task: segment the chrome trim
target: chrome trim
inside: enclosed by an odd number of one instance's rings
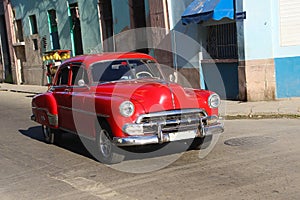
[[[120,137],[115,137],[113,138],[113,142],[118,146],[135,146],[151,144],[159,144],[167,142],[170,142],[170,137],[168,133],[165,134],[151,135],[138,136]],[[195,136],[198,137],[203,137],[214,134],[219,134],[223,132],[224,130],[224,126],[222,123],[218,122],[218,123],[209,126],[205,126],[203,129],[204,134],[199,133]]]
[[[44,108],[32,107],[33,110],[38,110],[46,112],[46,113],[48,117],[49,124],[53,126],[58,126],[58,115],[56,114],[52,114],[47,110],[49,109]],[[36,121],[36,116],[32,115],[34,116],[31,116],[31,118],[32,120]]]
[[[208,103],[210,108],[218,108],[220,106],[221,102],[220,96],[218,94],[214,93],[210,95],[208,99]],[[215,95],[218,99],[218,101],[219,101],[217,106],[212,106],[211,104],[211,100]]]
[[[59,126],[58,125],[58,115],[55,115],[48,113],[47,112],[49,124],[55,127]]]
[[[219,123],[221,122],[218,123],[213,125],[207,126],[209,127],[204,127],[204,131],[205,135],[204,136],[214,135],[215,134],[219,134],[224,132],[224,127],[223,123]]]
[[[207,114],[204,109],[186,109],[182,110],[174,110],[158,112],[146,114],[140,115],[137,119],[135,123],[141,123],[141,122],[143,118],[158,117],[172,115],[176,115],[181,114],[181,115],[185,114],[189,114],[202,113],[206,116],[207,116]]]

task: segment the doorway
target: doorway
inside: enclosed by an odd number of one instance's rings
[[[4,15],[0,15],[0,51],[0,65],[2,65],[3,69],[3,73],[2,75],[5,82],[13,83],[12,76],[11,63],[9,51],[8,37],[7,32],[5,19]]]
[[[129,1],[130,11],[130,16],[131,28],[134,29],[142,28],[146,27],[146,15],[145,4],[144,0],[131,0]],[[146,53],[146,54],[150,52],[149,51],[147,47],[148,45],[147,37],[146,32],[144,29],[141,33],[141,31],[138,31],[138,33],[136,36],[136,50],[137,52]]]
[[[103,1],[98,1],[98,6],[100,19],[100,23],[102,31],[101,34],[102,34],[103,46],[104,51],[109,52],[113,52],[114,50],[113,30],[113,22],[112,9],[112,5],[111,0],[101,0]]]
[[[73,55],[79,55],[83,54],[82,36],[81,32],[80,15],[78,5],[78,3],[73,3],[75,4],[69,4],[70,16],[71,23],[70,21],[71,29],[70,31],[71,35],[72,45],[72,49]]]
[[[48,21],[50,34],[51,44],[51,49],[53,50],[60,49],[60,47],[58,31],[57,23],[56,10],[53,9],[48,11]]]

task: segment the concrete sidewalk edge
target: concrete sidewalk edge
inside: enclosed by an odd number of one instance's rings
[[[223,119],[227,120],[242,119],[270,119],[281,118],[296,119],[300,119],[300,98],[293,99],[288,99],[271,101],[251,102],[241,102],[235,101],[221,100],[224,108],[220,107],[220,115]],[[35,95],[40,94],[47,91],[48,87],[46,86],[22,85],[16,85],[12,84],[0,83],[0,91],[6,91],[19,93],[23,93]]]

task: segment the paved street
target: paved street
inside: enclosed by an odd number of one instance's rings
[[[0,199],[6,200],[15,199],[101,199],[109,200],[114,199],[211,199],[300,199],[300,134],[300,119],[271,119],[249,120],[231,120],[225,121],[226,132],[221,135],[214,148],[207,154],[195,150],[180,154],[165,155],[143,159],[129,158],[120,164],[109,167],[97,162],[93,159],[77,137],[67,134],[63,136],[64,140],[56,145],[48,145],[43,142],[42,133],[39,125],[29,120],[31,113],[31,94],[0,91]],[[158,167],[166,165],[162,168]]]

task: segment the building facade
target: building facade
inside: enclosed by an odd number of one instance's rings
[[[65,0],[61,1],[53,0],[34,1],[30,0],[1,0],[0,14],[1,26],[5,26],[6,30],[1,27],[1,54],[0,71],[2,75],[2,80],[6,79],[11,75],[14,83],[37,84],[45,84],[45,70],[43,66],[42,53],[57,49],[66,49],[71,50],[73,56],[83,54],[97,53],[105,51],[137,51],[152,54],[159,62],[172,67],[183,75],[191,83],[192,87],[209,89],[218,92],[223,99],[258,101],[300,96],[300,65],[300,58],[299,25],[300,15],[295,11],[300,5],[296,0],[287,3],[282,0],[251,1],[241,0],[184,0],[180,1],[174,0]]]
[[[277,98],[281,98],[300,97],[300,42],[299,38],[300,30],[299,19],[300,21],[300,15],[297,11],[300,6],[300,2],[295,0],[289,1],[278,0],[276,1],[271,0],[261,1],[256,0],[254,1],[243,1],[243,5],[240,5],[239,9],[247,12],[247,16],[243,23],[238,25],[243,28],[244,35],[239,38],[243,41],[244,56],[240,58],[242,71],[244,76],[240,81],[245,84],[247,96],[247,100],[267,100]]]

